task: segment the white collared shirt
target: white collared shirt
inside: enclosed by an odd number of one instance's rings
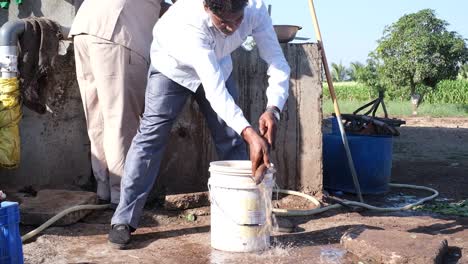
[[[281,111],[288,97],[290,69],[279,44],[266,8],[262,0],[249,0],[244,13],[244,18],[238,29],[231,35],[227,36],[214,27],[208,14],[204,8],[203,0],[178,0],[160,20],[153,29],[153,41],[151,49],[151,63],[159,71],[172,80],[194,92],[202,84],[207,98],[215,112],[232,128],[240,135],[245,127],[250,125],[243,115],[242,111],[235,103],[225,86],[225,82],[231,74],[233,68],[230,54],[243,43],[248,36],[252,35],[257,44],[261,58],[268,64],[269,86],[266,92],[269,106],[277,106]]]

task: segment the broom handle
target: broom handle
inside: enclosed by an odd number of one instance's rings
[[[333,101],[334,108],[342,140],[345,150],[347,157],[349,167],[352,175],[354,186],[360,202],[364,202],[361,191],[360,186],[352,157],[349,147],[347,138],[342,121],[341,115],[333,84],[331,76],[329,69],[324,47],[316,13],[314,5],[313,0],[309,0],[309,6],[313,22],[317,40],[321,54],[324,69],[331,97]]]

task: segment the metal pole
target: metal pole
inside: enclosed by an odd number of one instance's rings
[[[364,202],[361,191],[360,186],[352,157],[349,147],[348,142],[342,121],[341,115],[333,84],[325,52],[321,34],[318,22],[314,5],[313,0],[309,0],[309,6],[313,22],[317,40],[321,54],[326,77],[331,97],[332,98],[335,112],[342,140],[344,146],[352,176],[354,185],[360,202]]]

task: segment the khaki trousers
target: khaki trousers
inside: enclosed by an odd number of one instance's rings
[[[123,175],[126,154],[139,125],[139,120],[144,108],[144,100],[147,77],[148,65],[146,60],[135,52],[125,47],[106,40],[89,35],[83,34],[74,37],[74,44],[77,76],[87,124],[87,129],[91,146],[91,161],[93,172],[97,182],[97,194],[100,199],[107,200],[118,205],[120,194],[120,182]]]

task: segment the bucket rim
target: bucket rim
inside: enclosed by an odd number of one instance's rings
[[[233,174],[235,175],[250,176],[252,175],[252,164],[250,160],[222,160],[220,161],[216,161],[210,162],[209,171],[228,175]],[[273,163],[270,163],[270,168],[267,169],[274,174],[276,171]]]
[[[223,160],[219,161],[216,161],[210,162],[210,165],[209,170],[212,171],[231,172],[245,174],[251,174],[251,168],[252,164],[250,160]]]
[[[219,174],[213,175],[208,179],[208,188],[210,191],[212,187],[219,188],[237,190],[256,190],[260,187],[252,180],[254,179],[249,176],[237,175],[238,176]],[[273,188],[274,183],[275,179],[274,175],[271,173],[266,173],[264,179],[261,184],[265,184],[269,188]],[[245,179],[240,179],[240,177],[243,178]]]

